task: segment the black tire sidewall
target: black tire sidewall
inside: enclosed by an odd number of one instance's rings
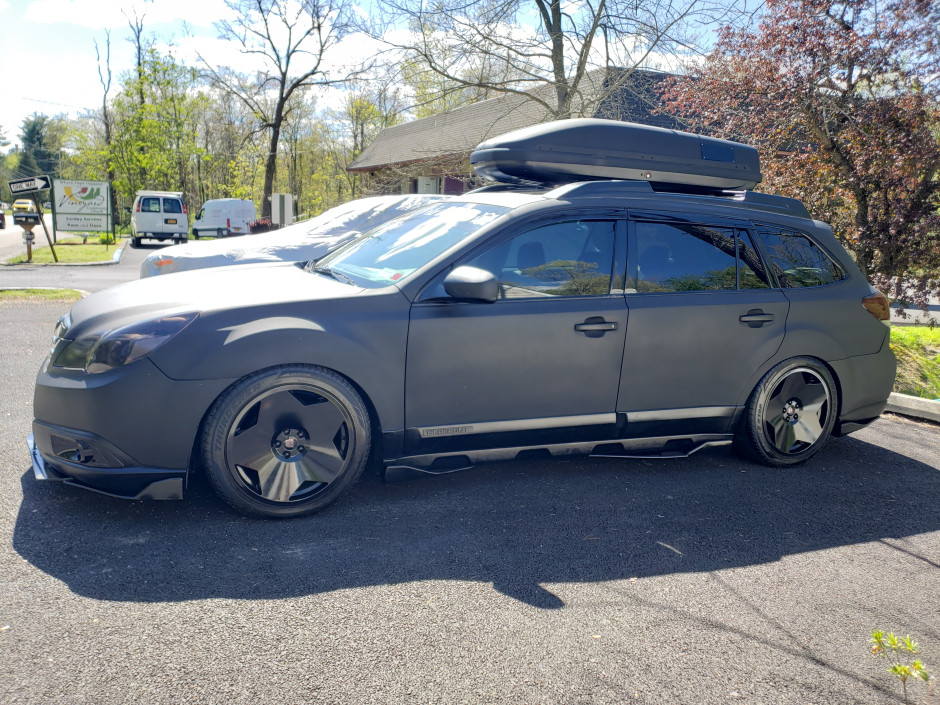
[[[839,406],[838,390],[834,380],[827,367],[817,359],[808,357],[800,357],[786,360],[773,367],[761,380],[750,396],[742,424],[742,429],[735,440],[737,448],[754,460],[772,466],[793,466],[807,461],[819,451],[827,442],[835,425]],[[829,393],[828,414],[820,436],[813,444],[798,453],[784,454],[771,444],[764,431],[764,426],[769,398],[779,383],[788,375],[798,368],[806,368],[818,377],[827,387]]]
[[[371,431],[368,411],[359,394],[345,378],[331,370],[315,366],[299,365],[285,365],[257,372],[236,382],[217,399],[207,416],[201,441],[202,459],[210,482],[222,499],[238,511],[254,516],[269,518],[284,518],[301,516],[321,510],[334,501],[358,480],[367,462],[371,446]],[[274,388],[294,384],[310,386],[321,391],[333,403],[343,405],[341,410],[347,416],[351,441],[353,446],[346,469],[324,489],[307,499],[289,503],[271,502],[253,495],[243,486],[225,460],[228,432],[238,415],[261,395]]]

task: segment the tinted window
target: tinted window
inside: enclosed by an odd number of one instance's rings
[[[155,197],[141,199],[141,206],[140,210],[143,212],[158,213],[160,212],[160,199]]]
[[[164,198],[163,203],[164,213],[182,213],[182,205],[179,199]]]
[[[546,296],[570,296],[605,295],[610,293],[611,276],[616,228],[616,221],[571,220],[537,227],[500,244],[464,263],[490,271],[500,281],[500,298],[520,298]]]
[[[819,286],[841,281],[844,277],[842,270],[807,236],[798,232],[764,225],[759,231],[766,248],[774,272],[781,287],[808,287]]]
[[[764,267],[746,232],[734,228],[695,224],[675,224],[636,222],[635,229],[637,260],[637,293],[659,293],[768,288],[769,280]]]

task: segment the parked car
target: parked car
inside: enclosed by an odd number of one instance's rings
[[[14,201],[12,210],[14,215],[21,213],[37,213],[35,204],[32,199],[26,198],[21,198]]]
[[[6,216],[2,209],[0,209],[0,230],[6,229]]]
[[[329,210],[309,220],[272,232],[231,241],[218,240],[168,247],[148,255],[141,264],[140,276],[145,277],[175,272],[238,264],[284,261],[308,261],[319,257],[358,234],[408,212],[446,198],[433,195],[405,195],[401,196],[381,196],[358,199]]]
[[[81,299],[56,325],[54,347],[37,376],[31,444],[34,475],[129,498],[179,498],[190,473],[202,468],[221,497],[239,511],[266,517],[300,516],[323,508],[349,489],[372,455],[391,467],[441,474],[489,460],[587,454],[609,457],[686,456],[712,446],[731,445],[755,461],[783,468],[810,460],[831,437],[863,428],[883,411],[895,377],[886,298],[871,286],[825,224],[813,220],[799,201],[746,191],[760,179],[755,151],[745,145],[670,131],[598,120],[568,120],[519,131],[479,146],[470,159],[480,174],[525,184],[497,185],[416,210],[371,231],[315,262],[219,268],[133,281]]]
[[[143,238],[154,239],[161,241],[169,239],[181,243],[188,240],[189,226],[187,209],[181,192],[137,191],[131,215],[132,245],[136,247],[140,245]]]
[[[192,230],[194,238],[198,239],[202,236],[226,237],[232,235],[244,235],[250,233],[250,224],[256,220],[256,212],[254,203],[250,200],[244,199],[227,198],[223,199],[214,199],[206,201],[196,216]]]

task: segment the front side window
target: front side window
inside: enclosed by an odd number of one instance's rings
[[[570,220],[540,226],[505,241],[464,263],[492,272],[500,283],[500,298],[523,298],[549,296],[584,296],[610,294],[616,227],[616,220]]]
[[[746,231],[731,227],[680,223],[636,222],[634,228],[637,258],[637,293],[650,293],[688,292],[767,288],[770,284],[766,271]]]
[[[379,288],[401,281],[483,227],[494,221],[509,210],[507,207],[469,203],[443,203],[404,216],[372,230],[309,266],[309,270],[331,275],[368,288]]]
[[[844,278],[844,272],[809,237],[802,233],[773,226],[760,226],[759,232],[767,251],[774,272],[781,287],[792,288],[820,286],[840,281]]]

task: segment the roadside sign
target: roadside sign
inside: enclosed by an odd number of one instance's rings
[[[25,194],[43,190],[51,189],[51,178],[46,175],[41,175],[7,182],[12,195]]]
[[[53,194],[55,229],[60,231],[83,232],[81,231],[106,232],[112,229],[110,207],[110,188],[108,183],[104,181],[78,180],[66,180],[56,179]]]

